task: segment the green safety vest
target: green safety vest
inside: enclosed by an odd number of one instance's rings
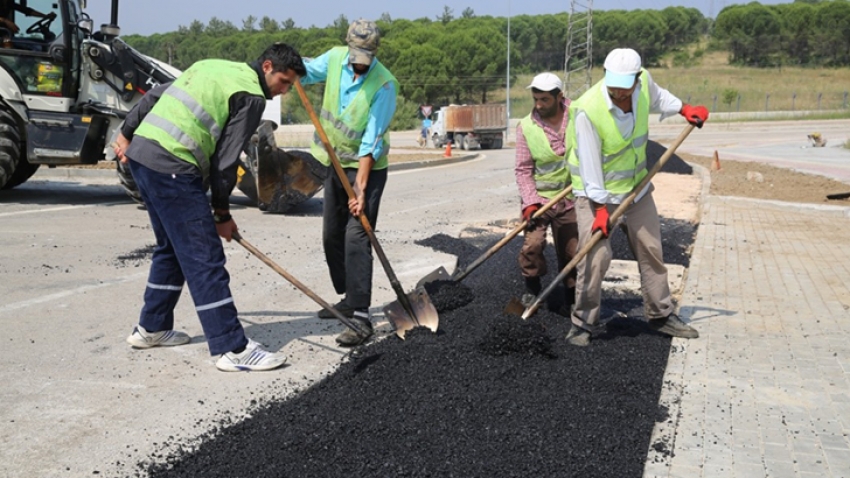
[[[646,175],[646,146],[648,138],[648,124],[650,97],[647,85],[642,85],[636,111],[633,112],[635,119],[635,126],[631,136],[623,138],[609,110],[606,99],[607,91],[602,80],[570,105],[570,123],[568,128],[571,144],[576,145],[575,118],[579,112],[584,112],[592,123],[599,135],[602,143],[602,168],[605,188],[617,202],[622,202]],[[580,175],[579,162],[575,146],[568,155],[568,162],[574,190],[584,190],[584,184]]]
[[[210,161],[223,129],[230,115],[230,99],[235,93],[246,92],[266,99],[256,70],[248,64],[221,60],[203,60],[197,62],[184,72],[169,86],[144,119],[134,134],[154,141],[175,157],[199,167],[205,180],[209,175]]]
[[[521,120],[522,132],[534,162],[534,178],[537,191],[540,196],[549,199],[553,198],[569,184],[569,173],[565,155],[557,155],[553,150],[543,128],[536,123],[529,114]]]
[[[368,124],[371,104],[377,92],[387,83],[392,83],[398,93],[398,81],[378,60],[365,77],[361,87],[345,110],[340,112],[340,85],[343,65],[342,63],[348,53],[348,47],[336,47],[330,50],[328,61],[328,71],[320,122],[343,168],[358,168],[360,158],[359,151],[363,135]],[[330,158],[320,138],[316,132],[311,147],[311,152],[314,157],[326,166],[330,166]],[[388,130],[383,135],[384,148],[380,158],[374,158],[376,162],[373,166],[374,171],[388,168],[388,154],[390,147],[390,136]]]

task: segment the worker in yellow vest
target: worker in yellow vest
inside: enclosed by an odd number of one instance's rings
[[[578,242],[578,232],[573,201],[569,196],[560,200],[538,218],[532,219],[534,213],[570,184],[566,158],[567,146],[566,135],[569,101],[564,98],[562,81],[555,74],[546,72],[536,75],[527,89],[531,89],[534,105],[533,111],[517,124],[515,174],[521,200],[522,217],[527,223],[523,245],[519,255],[519,263],[526,289],[520,301],[528,308],[542,290],[541,277],[547,273],[547,264],[544,254],[547,230],[551,226],[559,271],[574,257]],[[563,313],[568,316],[575,297],[575,271],[571,271],[564,280],[566,291]]]
[[[679,113],[690,123],[700,127],[708,118],[708,110],[702,106],[690,106],[656,84],[649,73],[642,68],[640,55],[632,49],[613,49],[604,61],[605,77],[570,105],[569,135],[572,145],[568,160],[576,202],[580,247],[587,243],[594,232],[601,229],[605,238],[597,243],[578,265],[577,278],[576,305],[571,317],[573,323],[566,340],[573,345],[587,346],[591,339],[591,332],[600,315],[602,281],[613,257],[609,239],[609,213],[621,204],[647,174],[646,159],[646,145],[648,138],[648,121],[650,112],[661,113],[661,119]],[[623,215],[623,225],[639,267],[646,317],[651,327],[667,335],[685,338],[697,338],[699,333],[675,315],[663,258],[659,218],[652,194],[653,186],[649,183]]]
[[[126,341],[134,348],[183,345],[191,340],[185,332],[174,330],[174,310],[186,282],[188,286],[211,354],[220,356],[215,365],[222,371],[261,371],[281,367],[287,358],[282,354],[266,351],[260,344],[247,338],[239,319],[229,285],[229,275],[225,267],[226,259],[220,237],[229,241],[238,229],[229,209],[229,197],[236,183],[240,155],[259,126],[267,100],[287,92],[297,79],[306,73],[302,58],[291,46],[275,42],[253,63],[209,59],[196,62],[172,82],[152,88],[128,114],[113,147],[121,161],[127,163],[146,207],[156,242],[139,322]],[[207,198],[207,183],[212,199]]]
[[[395,111],[398,81],[375,56],[379,43],[379,32],[375,22],[359,19],[349,25],[347,37],[348,47],[336,47],[314,59],[305,60],[307,75],[303,80],[304,84],[325,82],[324,96],[320,120],[357,198],[350,200],[337,174],[331,171],[324,184],[323,245],[331,279],[337,293],[346,295],[333,308],[359,323],[361,330],[372,330],[370,313],[373,261],[370,241],[358,217],[362,212],[375,229],[381,199],[387,179],[388,155],[390,147],[389,126]],[[371,335],[359,335],[348,328],[335,339],[339,345],[349,347],[364,343]],[[310,151],[322,164],[330,165],[330,157],[316,133]],[[333,319],[331,312],[323,308],[317,313],[320,318]]]

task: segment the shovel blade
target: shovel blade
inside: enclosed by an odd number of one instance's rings
[[[386,305],[383,309],[385,315],[393,326],[396,334],[403,340],[406,332],[418,326],[426,327],[436,333],[439,322],[438,312],[429,297],[424,287],[418,287],[406,295],[415,316],[414,318],[407,312],[401,302],[397,300]]]
[[[417,288],[422,287],[433,282],[440,281],[445,281],[452,280],[451,276],[443,266],[439,267],[419,280],[416,286]]]
[[[526,308],[518,298],[512,297],[508,303],[505,307],[504,312],[505,314],[510,315],[522,316],[525,312]]]

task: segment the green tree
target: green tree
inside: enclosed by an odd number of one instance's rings
[[[474,18],[475,14],[473,9],[469,7],[467,7],[462,11],[461,18]]]
[[[250,15],[243,20],[243,24],[242,31],[252,32],[256,30],[255,26],[257,22],[257,18],[252,15]]]
[[[437,20],[441,22],[444,26],[450,22],[454,19],[453,10],[448,6],[444,6],[443,14],[437,16]]]
[[[260,21],[260,30],[265,33],[275,33],[279,31],[280,27],[279,23],[275,20],[265,15]]]

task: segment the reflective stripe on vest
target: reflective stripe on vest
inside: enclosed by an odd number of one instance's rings
[[[320,122],[343,168],[358,168],[360,156],[359,152],[363,135],[368,125],[370,106],[377,92],[390,82],[398,94],[398,83],[394,76],[377,60],[363,80],[362,85],[345,110],[340,111],[340,87],[343,63],[348,53],[348,47],[335,47],[328,54],[328,73],[326,81],[322,110],[320,114]],[[330,159],[326,150],[317,133],[314,133],[311,152],[315,158],[327,166],[330,165]],[[382,137],[384,148],[380,158],[374,158],[376,162],[371,169],[378,170],[387,168],[390,145],[389,131],[385,131]]]
[[[554,152],[543,128],[533,121],[530,114],[521,120],[522,132],[534,162],[535,169],[534,174],[535,186],[539,195],[550,200],[569,184],[569,173],[564,155],[558,155]]]
[[[169,153],[198,167],[205,179],[209,176],[210,160],[215,151],[225,125],[230,115],[230,98],[235,94],[243,92],[265,98],[256,70],[248,64],[219,60],[203,60],[196,63],[182,74],[167,88],[137,129],[135,134],[155,141]]]
[[[570,106],[570,123],[568,129],[568,138],[576,145],[575,119],[579,112],[584,112],[595,128],[602,143],[602,170],[605,189],[616,202],[622,202],[646,175],[646,146],[648,139],[649,95],[648,88],[641,87],[636,111],[634,112],[635,126],[631,136],[623,138],[609,109],[606,98],[607,90],[602,80],[597,83]],[[579,159],[576,152],[576,148],[572,148],[568,155],[568,161],[573,187],[577,190],[584,190],[584,185],[580,174]]]

